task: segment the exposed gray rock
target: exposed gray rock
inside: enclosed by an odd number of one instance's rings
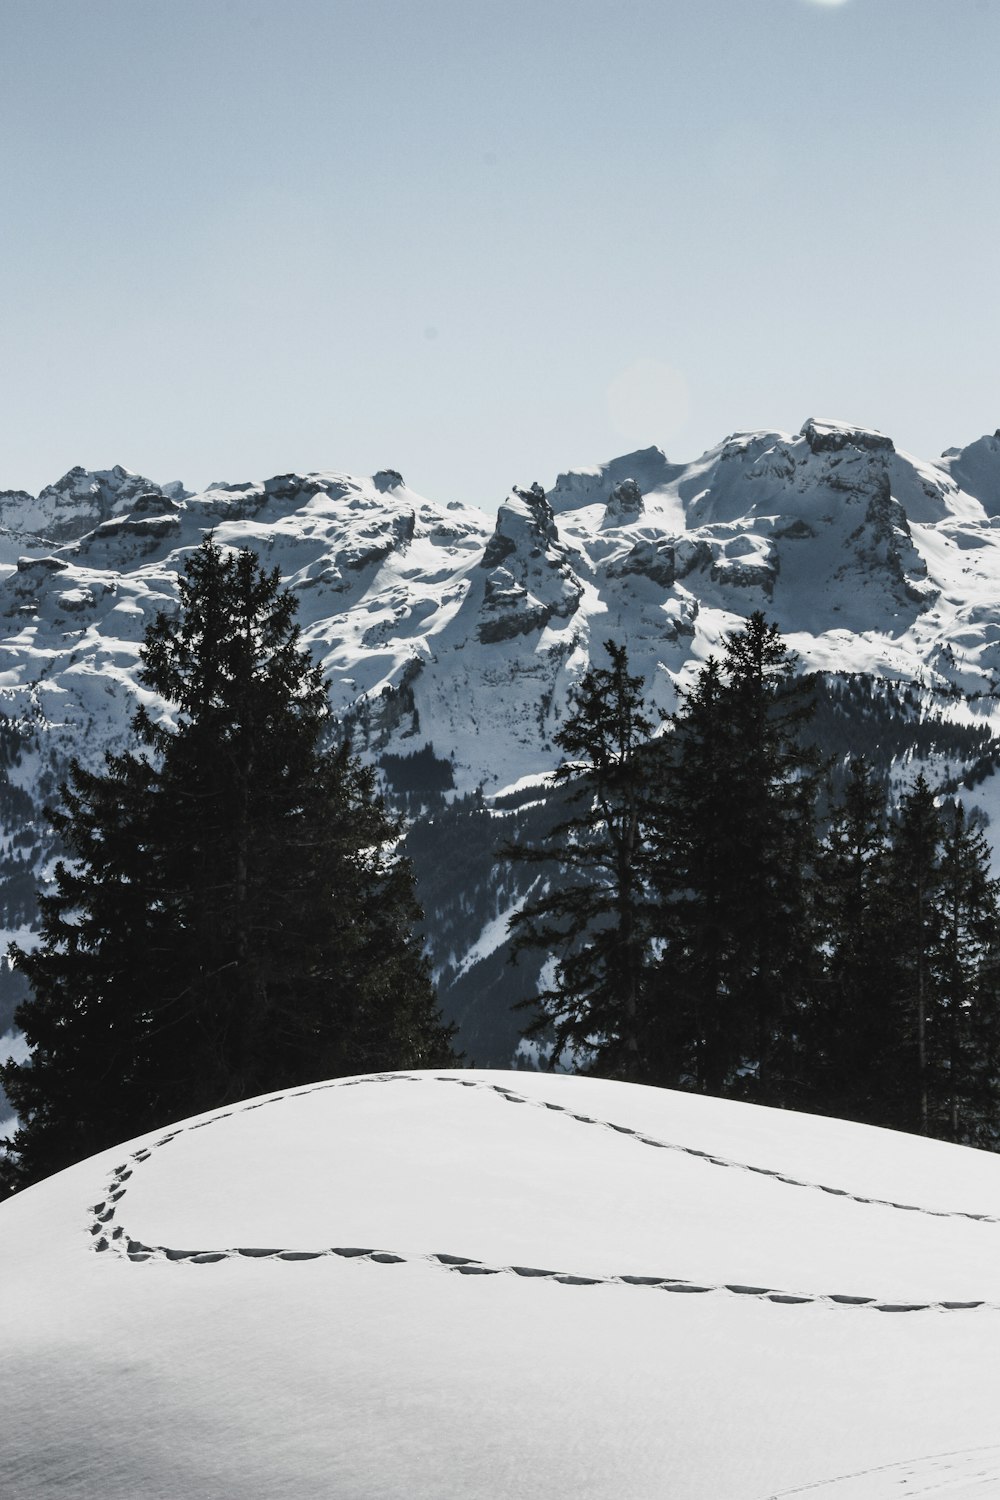
[[[838,452],[850,447],[859,448],[869,452],[892,453],[896,451],[892,439],[872,429],[810,417],[800,431],[813,453]]]
[[[642,513],[644,508],[642,492],[638,484],[633,478],[629,477],[617,484],[612,491],[606,506],[606,517],[610,520],[628,520],[633,519]]]
[[[381,493],[385,493],[394,488],[404,486],[403,476],[397,471],[392,469],[385,469],[377,472],[373,475],[373,482],[375,486]]]
[[[583,587],[570,566],[565,547],[561,544],[550,505],[541,486],[536,483],[528,490],[515,490],[499,510],[495,530],[486,547],[480,565],[488,571],[477,635],[484,644],[510,639],[544,627],[552,618],[568,618],[577,610]]]
[[[607,576],[613,578],[634,575],[641,575],[647,577],[665,589],[672,588],[676,578],[675,547],[670,541],[641,540],[635,543],[625,556],[610,563],[606,570]]]

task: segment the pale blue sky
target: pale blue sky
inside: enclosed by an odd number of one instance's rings
[[[0,487],[40,488],[73,464],[126,466],[193,486],[296,469],[396,467],[422,493],[495,507],[509,487],[654,442],[684,460],[735,429],[797,426],[813,412],[868,422],[925,457],[1000,427],[1000,0],[223,0],[0,0]]]

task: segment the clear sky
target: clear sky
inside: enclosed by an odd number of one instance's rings
[[[686,460],[735,429],[796,428],[812,413],[877,425],[923,457],[1000,427],[1000,0],[0,0],[0,486],[36,490],[72,466],[125,466],[194,487],[292,470],[397,468],[423,494],[495,507],[510,487],[653,442]]]

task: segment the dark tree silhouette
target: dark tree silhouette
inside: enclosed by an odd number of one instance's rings
[[[109,757],[103,775],[74,764],[52,820],[66,850],[51,893],[42,896],[42,943],[35,952],[12,950],[33,991],[16,1015],[33,1050],[28,1063],[4,1066],[0,1076],[21,1121],[10,1147],[13,1177],[24,1184],[140,1131],[253,1094],[352,1071],[439,1064],[453,1059],[413,927],[418,918],[409,867],[392,854],[399,830],[375,792],[372,775],[345,748],[324,748],[332,718],[321,675],[300,645],[293,597],[248,549],[227,555],[209,539],[194,553],[180,582],[180,612],[160,615],[144,639],[140,682],[166,716],[140,708],[133,722],[143,750]]]
[[[554,775],[554,783],[567,789],[571,812],[551,833],[544,846],[508,848],[508,856],[542,863],[547,868],[539,883],[544,888],[512,920],[516,951],[528,947],[548,949],[554,960],[551,982],[537,997],[538,1015],[525,1034],[553,1036],[553,1061],[568,1047],[576,1053],[578,1065],[634,1082],[645,1078],[649,1067],[645,983],[647,935],[643,823],[647,766],[642,752],[653,726],[643,710],[643,678],[629,674],[626,647],[609,640],[605,647],[611,666],[589,669],[572,695],[571,713],[554,739],[566,757]]]

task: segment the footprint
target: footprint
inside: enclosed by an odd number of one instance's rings
[[[135,1166],[148,1161],[154,1151],[189,1130],[199,1129],[242,1112],[321,1090],[381,1082],[426,1082],[412,1075],[383,1075],[320,1084],[288,1096],[266,1098],[168,1133],[153,1144],[134,1153],[130,1161],[113,1168],[108,1195],[88,1211],[95,1217],[89,1229],[97,1251],[113,1248],[134,1262],[160,1257],[176,1263],[206,1264],[236,1257],[304,1261],[331,1255],[383,1264],[402,1264],[408,1257],[364,1247],[338,1247],[312,1251],[254,1247],[202,1252],[150,1247],[127,1236],[119,1223],[110,1230],[110,1241],[101,1231],[113,1218]],[[720,1286],[695,1284],[681,1279],[630,1274],[619,1276],[586,1276],[526,1266],[491,1267],[466,1257],[439,1252],[417,1257],[465,1275],[516,1275],[523,1278],[552,1279],[573,1286],[620,1284],[655,1288],[678,1293],[705,1293],[724,1289],[734,1294],[762,1298],[778,1304],[799,1305],[820,1302],[835,1306],[864,1307],[884,1312],[967,1310],[993,1306],[985,1301],[943,1301],[935,1303],[877,1302],[875,1298],[848,1294],[797,1294],[733,1282]],[[731,1161],[697,1148],[683,1146],[642,1135],[631,1127],[574,1112],[550,1100],[537,1100],[480,1080],[450,1077],[433,1080],[481,1090],[486,1087],[508,1102],[532,1105],[563,1114],[580,1124],[599,1125],[652,1148],[678,1151],[716,1166],[752,1172],[791,1186],[811,1188],[858,1203],[941,1217],[996,1224],[1000,1219],[990,1214],[927,1209],[917,1205],[863,1197],[829,1185],[806,1182],[761,1166]]]

